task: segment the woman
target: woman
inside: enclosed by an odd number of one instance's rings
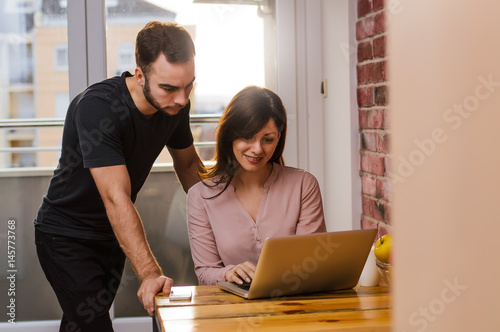
[[[200,175],[203,179],[188,191],[187,204],[189,239],[196,272],[200,285],[215,284],[221,281],[232,281],[240,284],[251,281],[265,239],[270,237],[321,232],[326,232],[321,196],[317,180],[309,173],[303,170],[284,166],[282,154],[284,149],[286,133],[286,111],[279,97],[269,89],[250,86],[236,94],[224,111],[218,127],[215,165]]]

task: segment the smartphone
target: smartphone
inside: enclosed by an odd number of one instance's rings
[[[172,288],[172,289],[169,296],[170,301],[190,301],[192,297],[192,290],[189,288]]]

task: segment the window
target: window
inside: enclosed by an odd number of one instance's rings
[[[173,21],[185,27],[192,36],[196,49],[196,82],[191,97],[192,108],[190,114],[198,116],[220,114],[235,93],[248,85],[256,85],[265,86],[264,41],[264,26],[262,17],[258,17],[258,8],[252,0],[245,5],[234,5],[208,1],[176,0],[165,1],[165,0],[136,1],[134,5],[126,7],[113,4],[107,0],[107,51],[108,77],[135,68],[135,59],[132,52],[137,32],[150,20]],[[195,123],[192,128],[198,152],[203,160],[210,160],[214,154],[214,132],[216,125],[213,120],[211,123]],[[157,164],[172,162],[166,149],[157,160]]]
[[[65,93],[56,93],[55,98],[55,117],[58,118],[65,118],[67,110],[68,107],[70,102],[69,98],[69,94],[67,92]]]
[[[118,44],[117,60],[118,64],[117,65],[117,69],[115,73],[117,75],[121,75],[121,73],[127,70],[134,74],[135,62],[135,47],[134,43],[127,42],[123,43],[123,42]]]
[[[31,167],[35,166],[35,154],[32,152],[15,152],[11,154],[11,167]],[[33,142],[30,138],[27,140],[11,140],[11,148],[27,147],[31,147]]]
[[[11,36],[10,42],[8,45],[9,50],[7,54],[9,66],[8,75],[10,84],[29,84],[33,83],[33,64],[32,47],[31,42],[27,39],[22,39]]]
[[[46,329],[36,322],[26,328],[19,324],[15,327],[23,331],[56,331],[61,314],[58,303],[40,268],[33,245],[33,232],[30,226],[47,188],[50,177],[58,161],[63,122],[70,99],[70,84],[74,84],[74,77],[81,78],[80,73],[67,65],[75,63],[75,55],[87,54],[86,50],[75,50],[68,42],[68,24],[72,26],[70,39],[83,31],[76,20],[67,21],[67,6],[92,6],[102,0],[71,1],[63,0],[4,0],[6,6],[0,6],[0,76],[0,184],[0,209],[3,215],[17,222],[18,230],[16,300],[23,309],[17,311],[16,323],[49,319]],[[235,93],[248,84],[267,86],[268,67],[264,63],[264,25],[255,4],[238,5],[201,3],[191,0],[104,0],[106,9],[106,53],[104,78],[135,68],[134,50],[136,33],[151,19],[179,22],[192,34],[197,50],[196,62],[197,78],[191,99],[193,117],[207,117],[203,124],[192,121],[198,151],[205,160],[213,155],[213,134],[216,124],[209,118],[218,116]],[[150,243],[161,265],[178,285],[196,283],[185,226],[185,195],[168,165],[170,160],[168,153],[161,156],[136,202],[136,206],[144,220]],[[114,308],[114,316],[118,318],[142,316],[147,329],[151,322],[138,302],[136,295],[139,283],[129,266],[124,275]],[[87,45],[94,45],[102,38],[87,28]],[[96,16],[96,12],[86,13],[84,8],[75,15],[82,15],[82,21]],[[84,71],[88,83],[89,72],[97,67],[92,60]],[[0,240],[6,232],[6,223],[0,220]],[[0,289],[7,289],[7,278],[1,278]],[[87,63],[76,61],[82,69]],[[5,241],[0,241],[0,248],[4,248]],[[7,324],[0,322],[0,329]]]
[[[6,319],[2,320],[0,327],[20,331],[30,331],[18,323],[36,320],[53,320],[60,319],[61,313],[57,300],[45,282],[43,273],[39,265],[33,245],[33,230],[31,226],[37,209],[46,190],[51,173],[57,164],[58,152],[56,147],[60,141],[62,126],[39,127],[40,118],[53,118],[56,111],[56,93],[64,93],[67,100],[68,86],[68,59],[66,10],[59,5],[59,0],[2,0],[0,7],[0,78],[0,186],[0,210],[2,214],[0,221],[0,250],[6,252],[7,220],[14,220],[16,224],[16,289],[15,300],[18,305],[15,318],[16,326],[6,323]],[[7,290],[9,287],[5,268],[0,274],[0,289]],[[3,307],[7,305],[6,292],[0,296]],[[43,331],[39,324],[35,324],[30,330],[34,331]],[[37,293],[41,295],[33,297],[29,293]],[[1,262],[7,264],[3,254]],[[44,166],[51,170],[44,173]]]
[[[68,69],[68,48],[67,44],[56,44],[54,47],[54,61],[55,59],[54,66],[56,71],[67,71]]]
[[[191,0],[162,0],[136,1],[127,6],[111,6],[109,0],[105,2],[107,7],[106,48],[108,77],[124,70],[135,68],[135,57],[131,59],[127,57],[127,45],[135,45],[135,38],[140,29],[150,20],[173,21],[185,27],[192,37],[196,48],[196,82],[190,98],[192,104],[191,113],[193,117],[215,117],[215,121],[205,121],[201,124],[192,119],[192,131],[195,138],[195,145],[201,158],[205,160],[211,159],[214,154],[214,131],[217,125],[218,118],[232,97],[240,90],[249,85],[266,86],[264,55],[264,19],[258,16],[258,6],[253,2],[249,5],[238,5],[218,3],[201,3]],[[164,208],[166,213],[157,215],[152,209],[141,210],[140,204],[153,204],[142,202],[138,199],[139,208],[143,220],[157,220],[153,223],[145,222],[145,226],[152,249],[161,265],[174,279],[177,285],[198,283],[194,273],[185,224],[185,196],[182,190],[177,189],[169,196],[165,192],[160,185],[155,191],[148,191],[148,202],[168,202]],[[118,293],[114,308],[116,317],[128,317],[147,316],[136,297],[137,286],[132,269],[128,266],[125,272],[125,280],[131,280]],[[158,158],[156,165],[158,167],[172,162],[166,149]],[[126,59],[132,62],[123,67]],[[159,174],[151,174],[157,179]]]

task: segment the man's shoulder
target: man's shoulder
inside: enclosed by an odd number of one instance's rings
[[[120,97],[120,95],[125,95],[129,92],[123,87],[126,87],[125,78],[124,74],[121,76],[117,76],[106,79],[91,85],[83,92],[82,96],[83,98],[90,97],[113,98]]]

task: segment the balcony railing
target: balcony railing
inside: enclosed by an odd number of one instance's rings
[[[64,125],[64,119],[58,118],[32,118],[28,119],[0,119],[0,129],[17,129],[38,128],[61,127]],[[0,153],[16,153],[31,152],[54,151],[58,151],[62,148],[60,147],[0,147]],[[218,123],[221,116],[220,114],[190,114],[191,125],[211,123]],[[194,142],[195,146],[198,147],[215,146],[215,141],[206,141],[204,142]]]

